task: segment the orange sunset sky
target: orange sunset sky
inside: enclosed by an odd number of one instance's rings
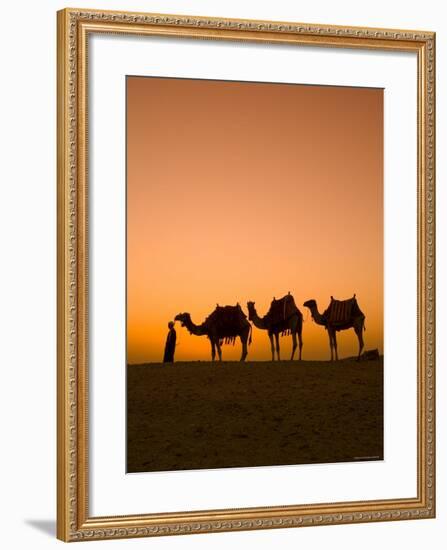
[[[303,359],[329,359],[328,333],[313,322],[302,302],[315,297],[321,313],[328,305],[331,295],[341,300],[356,294],[360,307],[366,316],[365,349],[383,348],[383,90],[375,89],[136,77],[127,77],[127,363],[161,362],[169,322],[177,313],[188,311],[197,325],[219,304],[241,304],[246,313],[246,301],[255,301],[259,316],[266,314],[271,300],[291,291],[305,319],[303,330]],[[210,345],[206,337],[192,336],[176,322],[177,339],[176,360],[210,360]],[[268,333],[253,327],[253,344],[249,347],[248,360],[271,360]],[[357,354],[357,341],[353,329],[338,333],[339,357]],[[223,345],[223,360],[235,360],[240,358],[241,346],[238,340],[234,346]],[[281,338],[282,359],[290,357],[291,336]]]

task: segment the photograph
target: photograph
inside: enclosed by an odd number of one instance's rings
[[[384,460],[384,88],[140,76],[126,75],[126,403],[126,473],[314,464]]]

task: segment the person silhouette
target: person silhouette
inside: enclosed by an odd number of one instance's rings
[[[176,343],[176,332],[174,328],[174,322],[170,321],[168,324],[169,331],[167,337],[165,346],[164,353],[163,363],[174,363],[174,358]]]

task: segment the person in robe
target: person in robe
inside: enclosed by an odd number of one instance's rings
[[[176,343],[176,332],[174,328],[174,322],[170,321],[168,324],[169,331],[167,337],[165,346],[163,362],[166,363],[174,363],[174,358]]]

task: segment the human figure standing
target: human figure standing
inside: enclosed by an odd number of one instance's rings
[[[163,362],[166,363],[174,363],[174,358],[176,343],[176,332],[174,328],[174,322],[170,321],[168,324],[169,331],[167,337],[165,346]]]

